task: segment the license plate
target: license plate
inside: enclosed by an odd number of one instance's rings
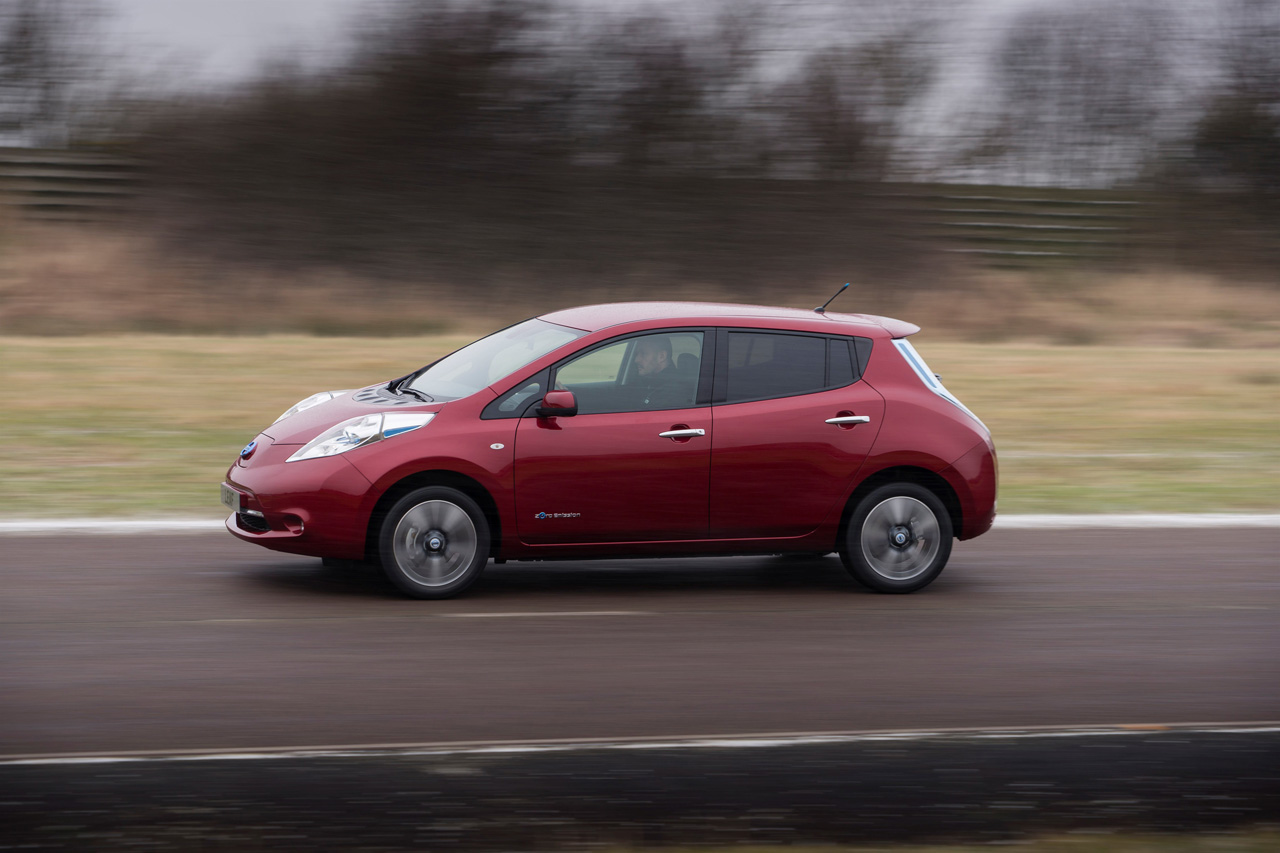
[[[240,493],[225,483],[221,484],[221,503],[234,512],[240,512],[241,508],[241,497]]]

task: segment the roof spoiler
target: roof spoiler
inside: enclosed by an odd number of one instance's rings
[[[914,324],[892,318],[876,315],[862,315],[869,320],[881,326],[894,338],[903,338],[920,332],[921,328]]]

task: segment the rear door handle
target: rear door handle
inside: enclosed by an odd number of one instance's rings
[[[826,419],[824,423],[836,425],[849,425],[861,423],[869,423],[871,417],[865,416],[844,416]]]
[[[675,439],[684,438],[688,438],[705,435],[705,429],[674,429],[659,433],[660,437]]]

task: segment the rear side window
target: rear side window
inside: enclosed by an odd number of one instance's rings
[[[724,402],[729,403],[805,394],[850,383],[853,379],[848,344],[817,336],[764,332],[730,331],[727,335],[727,361]],[[835,365],[835,374],[828,374],[829,354],[835,354],[842,362]]]

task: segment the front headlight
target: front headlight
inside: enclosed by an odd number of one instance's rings
[[[285,461],[290,462],[332,456],[425,426],[434,417],[434,413],[379,413],[350,419],[333,427],[314,439]]]
[[[343,395],[351,393],[352,389],[328,391],[314,394],[294,405],[277,418],[273,423],[278,422],[293,415]]]

